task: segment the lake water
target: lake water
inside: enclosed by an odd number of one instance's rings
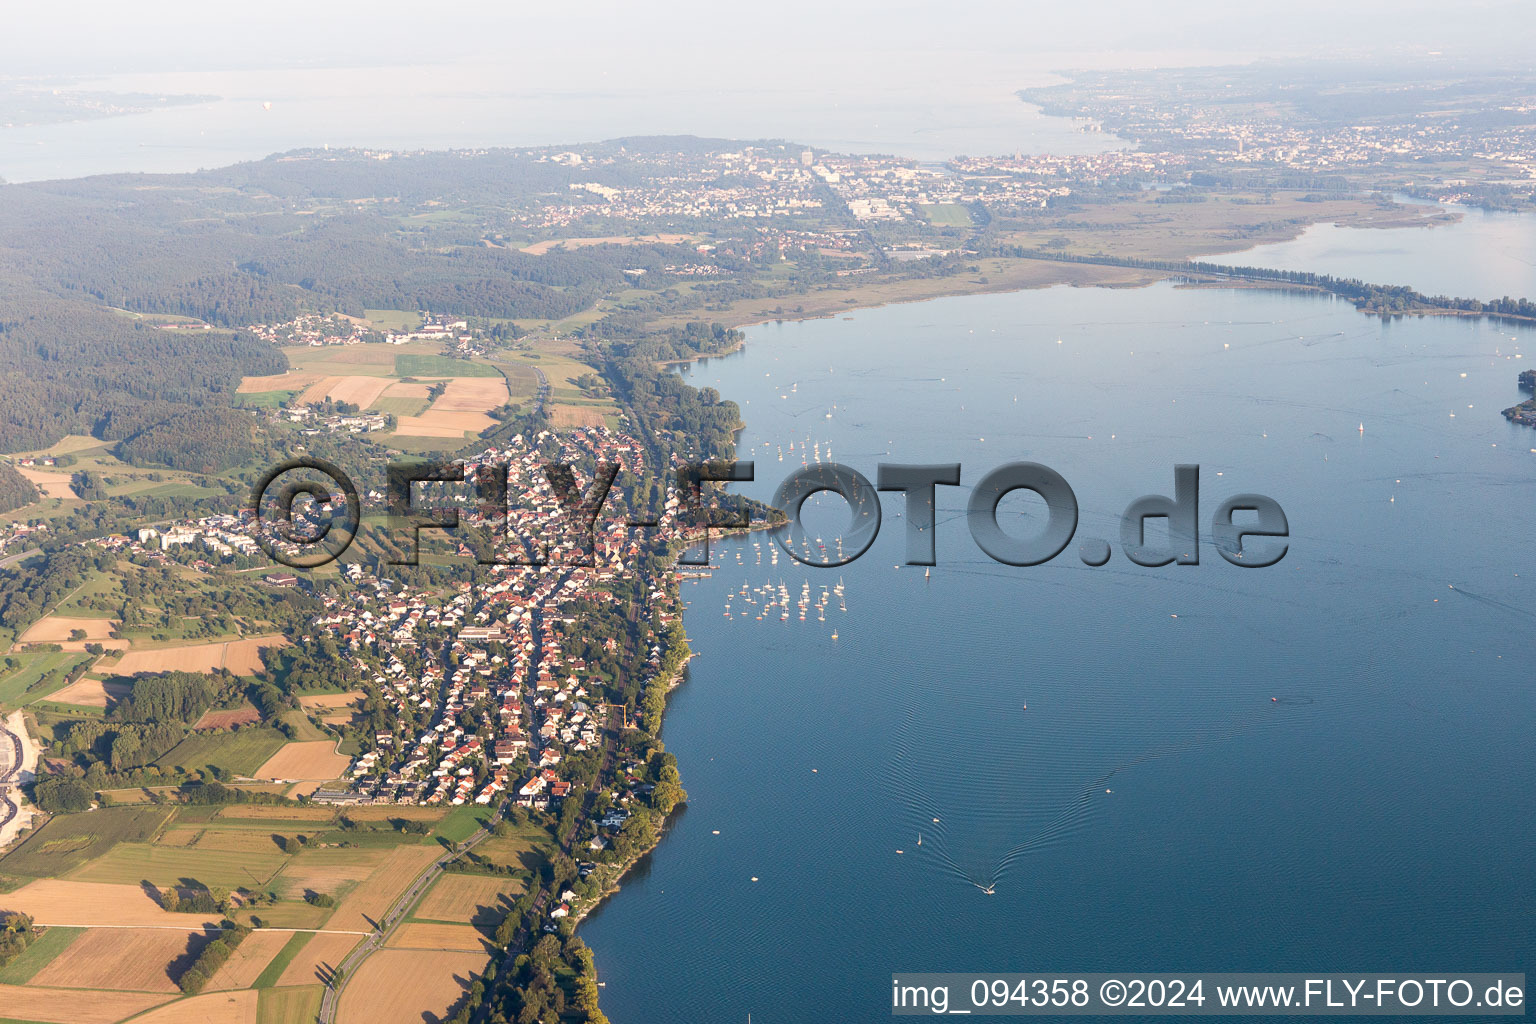
[[[0,179],[23,181],[119,172],[184,172],[226,165],[300,147],[459,148],[571,144],[625,136],[683,134],[741,139],[780,138],[844,152],[884,152],[938,162],[960,153],[1099,152],[1129,145],[1112,135],[1083,133],[1072,120],[1045,116],[1016,98],[1017,88],[1055,80],[1028,62],[961,75],[943,73],[932,61],[865,66],[847,62],[811,76],[776,76],[763,70],[701,90],[697,74],[650,75],[578,57],[548,67],[529,60],[323,69],[137,74],[80,82],[82,88],[155,94],[214,95],[219,100],[110,119],[0,130]]]
[[[1238,253],[1206,257],[1217,262],[1287,270],[1301,270],[1358,278],[1374,283],[1408,285],[1426,293],[1485,299],[1536,296],[1536,215],[1447,206],[1463,215],[1458,223],[1419,228],[1383,229],[1350,227],[1326,223],[1312,225],[1294,240],[1264,245]]]
[[[698,657],[669,709],[663,738],[679,759],[690,801],[654,854],[580,930],[597,953],[605,1009],[617,1023],[885,1021],[892,971],[1286,970],[1530,970],[1536,949],[1532,657],[1536,434],[1503,421],[1534,332],[1480,321],[1368,318],[1328,296],[1158,287],[1133,290],[1056,289],[885,307],[839,318],[753,328],[742,352],[696,365],[690,378],[743,404],[742,457],[757,461],[752,494],[767,498],[809,441],[873,479],[879,462],[962,461],[964,485],[1010,459],[1041,461],[1066,476],[1082,508],[1077,540],[1050,565],[1019,569],[992,563],[971,543],[961,516],[968,488],[939,488],[938,564],[929,579],[903,562],[900,495],[886,495],[884,529],[869,554],[838,570],[770,560],[765,536],[718,543],[713,577],[683,588]],[[1240,569],[1223,561],[1203,536],[1199,566],[1136,567],[1119,552],[1118,513],[1140,494],[1172,492],[1175,463],[1200,463],[1202,531],[1222,498],[1251,491],[1277,499],[1290,518],[1290,553],[1274,568]],[[801,622],[793,604],[807,580],[814,599],[843,578],[847,596]],[[757,617],[765,583],[791,592],[791,618]],[[1075,556],[1081,538],[1110,539],[1115,559],[1091,569]],[[1005,526],[1028,534],[1028,503],[1007,501]],[[845,516],[818,507],[811,529],[829,539]]]

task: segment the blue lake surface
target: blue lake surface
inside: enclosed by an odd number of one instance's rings
[[[817,450],[874,478],[878,462],[963,462],[962,487],[939,489],[938,567],[905,567],[901,495],[884,496],[885,526],[870,552],[841,569],[772,560],[766,535],[716,543],[712,578],[683,587],[697,658],[670,705],[663,735],[691,798],[658,849],[580,929],[597,953],[605,1011],[619,1024],[886,1020],[892,971],[1279,970],[1283,971],[1528,970],[1536,965],[1536,819],[1531,752],[1536,434],[1502,420],[1534,332],[1485,320],[1369,318],[1331,297],[1177,287],[1064,289],[939,300],[751,329],[742,352],[692,366],[689,378],[743,404],[740,457],[756,460],[758,498]],[[971,484],[1000,463],[1042,461],[1069,480],[1082,510],[1076,540],[1049,565],[1019,569],[991,562],[970,540],[962,515]],[[1172,492],[1175,463],[1200,464],[1201,564],[1142,569],[1120,553],[1118,515],[1138,495]],[[1245,491],[1274,497],[1290,518],[1290,552],[1276,567],[1244,570],[1222,561],[1209,541],[1209,517],[1223,498]],[[1039,528],[1038,508],[1015,496],[1004,501],[1003,525],[1023,535]],[[807,524],[830,542],[847,513],[820,499]],[[1075,553],[1087,536],[1111,541],[1114,560],[1091,569]],[[781,584],[790,594],[790,619],[757,614]],[[805,583],[826,608],[800,621],[795,603]]]

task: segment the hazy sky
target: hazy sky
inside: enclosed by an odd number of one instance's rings
[[[1536,37],[1536,7],[1527,0],[1288,0],[1276,3],[1235,0],[1101,0],[920,3],[907,0],[845,3],[805,0],[750,4],[713,0],[641,3],[607,0],[427,4],[389,0],[253,0],[241,4],[203,0],[67,0],[37,5],[8,0],[0,42],[0,73],[27,74],[216,69],[494,58],[541,68],[600,55],[616,67],[671,79],[695,77],[702,83],[739,72],[744,57],[786,75],[817,73],[828,53],[920,61],[924,52],[1078,58],[1074,63],[1178,63],[1182,54],[1241,60],[1257,55],[1411,54],[1433,50],[1518,60]]]

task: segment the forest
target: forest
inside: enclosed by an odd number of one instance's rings
[[[30,504],[39,499],[39,493],[36,487],[8,462],[0,461],[0,513],[8,512]]]

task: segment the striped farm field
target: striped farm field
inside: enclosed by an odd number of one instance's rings
[[[396,929],[386,942],[386,947],[423,950],[445,950],[470,952],[483,951],[489,954],[493,948],[483,933],[471,925],[462,924],[407,922]]]
[[[283,898],[300,899],[308,890],[337,896],[351,886],[362,882],[376,872],[389,856],[386,850],[377,848],[314,848],[302,850],[288,862],[272,884]]]
[[[361,965],[343,993],[338,1009],[338,1024],[420,1024],[425,1020],[441,1020],[486,967],[488,957],[480,953],[384,949],[372,955]]]
[[[204,931],[186,932],[167,929],[100,928],[87,930],[49,964],[33,976],[32,984],[44,987],[175,993],[179,991],[171,970],[173,963],[195,955],[210,939]]]
[[[290,371],[283,374],[243,378],[236,393],[249,394],[276,391],[298,391],[308,387],[325,376],[317,371]]]
[[[169,995],[122,992],[77,991],[62,993],[57,989],[0,985],[0,1006],[8,1019],[43,1022],[50,1024],[113,1024],[170,1000]]]
[[[254,822],[288,821],[308,823],[334,821],[336,811],[323,807],[296,807],[249,805],[233,805],[221,809],[216,816],[220,819]]]
[[[168,887],[183,878],[194,878],[206,885],[230,887],[264,885],[284,863],[285,855],[270,843],[268,852],[207,850],[195,847],[180,847],[138,843],[119,843],[110,850],[75,871],[69,880],[133,885],[144,879],[162,887]]]
[[[350,763],[350,757],[335,753],[335,742],[330,740],[288,742],[255,772],[255,777],[263,779],[289,781],[327,781],[341,777]]]
[[[246,937],[235,950],[228,961],[215,973],[206,986],[206,990],[213,992],[251,988],[264,970],[277,956],[292,938],[294,933],[278,931],[257,930]]]
[[[347,402],[364,409],[375,401],[392,382],[386,377],[349,375],[325,377],[307,387],[297,399],[295,404],[304,405],[320,404],[328,399],[334,402]]]
[[[527,887],[522,882],[499,877],[446,873],[431,887],[412,915],[419,920],[448,922],[473,920],[486,913],[502,914],[510,902],[523,894]]]
[[[327,932],[315,934],[297,953],[277,981],[279,987],[299,985],[309,985],[325,981],[347,955],[365,936],[359,935],[336,934]]]
[[[126,929],[179,927],[193,929],[218,923],[218,915],[198,915],[166,912],[138,883],[117,885],[93,883],[61,879],[41,879],[0,897],[2,909],[27,913],[39,924],[82,927],[113,926]]]
[[[402,845],[391,851],[377,870],[353,890],[343,899],[327,922],[327,928],[367,930],[384,917],[397,898],[443,851],[437,845]]]
[[[264,668],[260,653],[263,649],[284,646],[289,641],[279,636],[256,637],[202,644],[192,644],[142,650],[134,649],[125,654],[113,670],[118,675],[129,676],[139,673],[154,673],[170,671],[205,672],[225,669],[237,675],[253,675]]]
[[[305,1024],[318,1019],[324,988],[319,985],[306,985],[298,987],[267,988],[260,991],[259,996],[257,1024]]]
[[[135,1019],[135,1024],[257,1024],[259,994],[254,991],[219,991],[206,993],[165,1005]],[[301,1024],[296,1020],[291,1024]]]

